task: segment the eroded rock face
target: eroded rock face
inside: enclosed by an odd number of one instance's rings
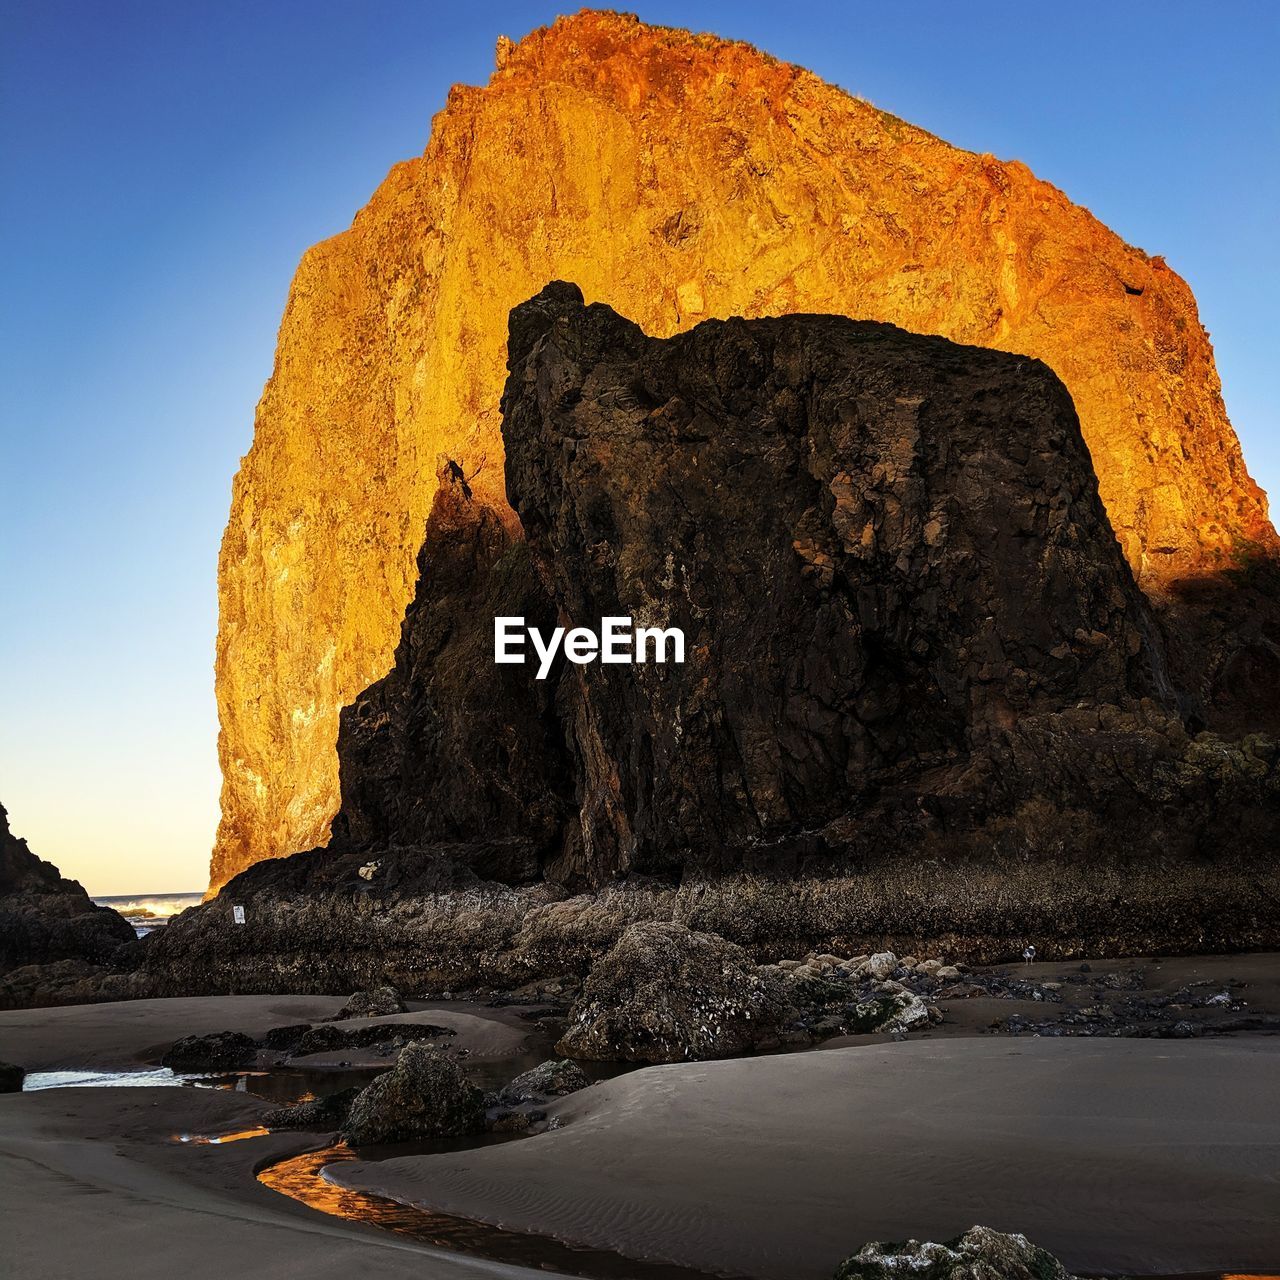
[[[1169,691],[1152,623],[1108,523],[1075,413],[1063,384],[1040,362],[842,318],[814,316],[704,323],[688,334],[655,340],[602,304],[584,307],[576,287],[558,283],[513,312],[504,417],[508,492],[561,618],[590,625],[609,615],[684,632],[684,664],[565,666],[561,696],[579,780],[579,820],[568,828],[560,871],[596,880],[634,869],[673,872],[835,820],[880,786],[988,750],[1020,723],[1080,703],[1121,705]]]
[[[850,314],[1043,359],[1073,395],[1113,526],[1134,569],[1152,590],[1227,566],[1245,543],[1273,550],[1274,534],[1224,412],[1211,350],[1188,287],[1164,262],[1128,245],[1022,165],[962,151],[750,46],[644,25],[625,15],[583,12],[504,48],[489,85],[453,89],[422,156],[396,167],[347,231],[309,250],[300,265],[283,318],[274,372],[258,408],[253,445],[238,476],[220,558],[217,681],[224,791],[211,879],[215,888],[254,861],[324,844],[340,798],[334,745],[340,711],[390,668],[404,608],[413,597],[421,535],[442,462],[452,461],[477,498],[504,516],[499,416],[508,311],[554,278],[570,278],[656,335],[666,336],[706,318],[812,312]],[[432,819],[438,831],[454,816],[445,804]],[[427,737],[447,739],[447,717]]]
[[[0,975],[20,974],[20,980],[0,984],[0,1007],[41,1002],[46,988],[62,989],[75,978],[95,975],[101,967],[116,960],[121,947],[137,939],[132,926],[116,912],[93,902],[78,882],[65,879],[52,864],[41,860],[29,850],[26,841],[11,835],[6,812],[0,805]]]
[[[352,1102],[342,1129],[344,1139],[354,1145],[399,1141],[422,1137],[450,1137],[482,1132],[485,1126],[484,1096],[466,1078],[457,1065],[427,1045],[414,1042],[405,1047],[391,1070],[377,1077]]]
[[[834,1280],[897,1280],[905,1274],[919,1280],[1074,1280],[1061,1263],[1047,1251],[1034,1245],[1020,1234],[1004,1234],[982,1226],[974,1226],[962,1235],[944,1243],[909,1241],[898,1243],[871,1243],[837,1267]]]
[[[523,541],[511,529],[511,516],[486,502],[461,475],[445,470],[426,528],[415,596],[406,611],[393,669],[343,710],[338,741],[343,804],[334,824],[334,847],[370,849],[468,841],[476,852],[475,869],[482,875],[512,883],[537,877],[542,853],[556,842],[572,803],[569,762],[552,703],[554,685],[530,681],[524,669],[493,663],[493,617],[508,612],[550,630],[555,609],[533,570]],[[474,843],[480,834],[491,842],[483,849]],[[374,866],[368,882],[376,882],[380,868]]]
[[[495,527],[468,481],[440,490],[450,568],[424,578],[405,621],[397,667],[340,743],[351,805],[330,848],[254,864],[215,899],[147,940],[149,994],[211,990],[340,992],[390,981],[412,994],[582,975],[636,922],[679,920],[775,959],[840,944],[870,953],[935,946],[964,959],[1016,957],[1033,937],[1044,956],[1276,946],[1280,939],[1274,830],[1280,820],[1280,748],[1260,733],[1232,740],[1187,729],[1149,615],[1108,525],[1069,399],[1050,371],[1034,361],[830,316],[711,323],[664,342],[559,284],[514,312],[506,412],[511,493],[528,533],[516,574],[486,552]],[[684,665],[556,666],[542,683],[524,666],[511,684],[457,659],[492,643],[493,616],[529,610],[567,624],[620,614],[685,628]],[[523,803],[543,823],[537,841],[521,834],[501,790],[504,759]],[[417,750],[451,754],[441,776],[470,780],[472,791],[447,791],[408,758]],[[469,832],[448,842],[430,838],[437,819]],[[231,926],[232,904],[245,906],[246,926]]]
[[[677,923],[634,924],[593,968],[569,1016],[568,1026],[556,1049],[570,1058],[660,1063],[728,1057],[746,1052],[771,1040],[795,1012],[788,1001],[785,980],[761,971],[744,950],[716,935],[697,932]]]

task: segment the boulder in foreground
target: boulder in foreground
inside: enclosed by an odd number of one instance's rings
[[[355,1146],[433,1137],[452,1137],[482,1132],[485,1127],[484,1095],[469,1082],[458,1066],[423,1042],[413,1042],[402,1051],[394,1067],[373,1080],[353,1101],[342,1133],[345,1140]]]
[[[784,981],[759,969],[745,950],[717,935],[696,932],[674,922],[645,922],[631,926],[591,972],[570,1014],[570,1023],[556,1050],[573,1059],[642,1061],[656,1063],[729,1057],[769,1043],[796,1012],[788,1003]]]
[[[840,1265],[835,1274],[835,1280],[931,1280],[1074,1280],[1061,1263],[1045,1250],[1034,1245],[1022,1234],[1004,1234],[982,1226],[974,1226],[962,1235],[944,1243],[910,1241],[896,1244],[870,1243]]]

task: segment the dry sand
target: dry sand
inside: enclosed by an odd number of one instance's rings
[[[483,1221],[692,1266],[790,1280],[829,1278],[838,1261],[869,1239],[946,1238],[976,1222],[1026,1234],[1081,1271],[1184,1272],[1220,1268],[1280,1270],[1280,1040],[1191,1041],[958,1038],[716,1063],[651,1068],[593,1087],[554,1106],[566,1127],[529,1140],[467,1152],[342,1166],[331,1173],[343,1183]]]

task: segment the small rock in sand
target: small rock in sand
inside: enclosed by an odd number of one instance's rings
[[[743,949],[714,934],[696,932],[672,921],[633,924],[592,970],[570,1013],[570,1023],[556,1049],[565,1056],[582,1059],[663,1062],[730,1057],[773,1039],[795,1013],[787,994],[788,983],[761,971]]]
[[[386,1016],[407,1012],[406,1007],[398,990],[390,985],[382,985],[369,990],[356,991],[337,1014],[330,1020],[338,1020],[350,1018]]]
[[[405,1047],[392,1069],[376,1077],[354,1100],[342,1132],[345,1140],[353,1145],[400,1141],[422,1137],[450,1137],[483,1132],[486,1126],[483,1094],[471,1084],[456,1064],[424,1043],[414,1042]]]
[[[1003,1234],[981,1226],[974,1226],[962,1235],[944,1243],[909,1241],[902,1243],[870,1243],[836,1269],[834,1280],[896,1280],[907,1275],[917,1280],[1074,1280],[1053,1255],[1034,1245],[1020,1234]]]
[[[360,1091],[359,1087],[352,1087],[333,1094],[265,1112],[261,1117],[262,1125],[271,1130],[304,1130],[331,1131],[339,1129],[346,1121],[351,1106]]]
[[[184,1037],[173,1043],[162,1059],[162,1065],[176,1072],[233,1071],[254,1065],[259,1045],[246,1034],[236,1031],[223,1031],[204,1035],[195,1035]]]
[[[591,1081],[577,1064],[567,1059],[547,1061],[518,1076],[498,1092],[498,1098],[503,1105],[511,1106],[552,1097],[566,1096],[589,1086]]]

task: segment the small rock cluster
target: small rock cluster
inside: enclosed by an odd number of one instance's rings
[[[265,1113],[262,1121],[269,1129],[339,1129],[343,1140],[355,1146],[430,1138],[458,1137],[485,1132],[522,1132],[544,1124],[548,1118],[539,1105],[587,1087],[591,1082],[576,1064],[565,1060],[547,1061],[517,1077],[496,1093],[484,1094],[470,1082],[458,1065],[425,1042],[412,1042],[401,1052],[394,1066],[374,1079],[368,1086]]]
[[[388,1057],[397,1054],[412,1041],[450,1038],[457,1033],[451,1028],[424,1023],[371,1023],[350,1028],[334,1025],[339,1017],[383,1017],[407,1011],[398,991],[388,985],[369,991],[355,992],[338,1016],[318,1024],[300,1023],[270,1028],[260,1040],[232,1030],[183,1037],[168,1047],[161,1064],[177,1072],[222,1072],[243,1070],[265,1062],[274,1065],[318,1053],[370,1048]]]
[[[717,935],[696,932],[674,922],[644,922],[632,925],[592,969],[570,1013],[569,1024],[556,1049],[567,1058],[661,1062],[729,1057],[749,1050],[778,1035],[795,1017],[786,982],[780,973],[760,969],[745,950]]]
[[[834,1280],[896,1280],[907,1275],[913,1280],[1074,1280],[1054,1255],[1033,1244],[1022,1234],[1003,1234],[982,1226],[974,1226],[962,1235],[944,1243],[909,1241],[901,1243],[869,1243],[837,1268]]]
[[[881,1032],[902,1035],[941,1020],[941,1013],[926,999],[962,973],[939,960],[900,959],[890,951],[846,959],[826,954],[758,966],[744,950],[715,934],[695,932],[676,922],[646,922],[633,925],[592,969],[573,1008],[557,1050],[569,1058],[661,1062],[722,1058],[757,1050],[804,1045],[836,1035]]]

